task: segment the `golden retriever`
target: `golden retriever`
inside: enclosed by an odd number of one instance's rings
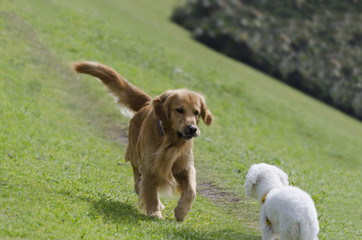
[[[196,174],[194,166],[193,147],[193,138],[201,135],[198,126],[199,120],[201,117],[207,126],[212,123],[213,117],[207,107],[203,96],[187,89],[171,90],[153,99],[144,92],[130,83],[111,68],[96,62],[78,62],[73,65],[75,72],[89,74],[99,78],[120,105],[126,107],[135,113],[129,124],[129,141],[125,156],[125,160],[131,163],[134,175],[134,188],[139,198],[139,202],[149,217],[163,219],[161,212],[164,208],[159,199],[159,193],[163,190],[177,187],[181,194],[178,204],[174,210],[176,219],[182,222],[188,213],[196,196]]]

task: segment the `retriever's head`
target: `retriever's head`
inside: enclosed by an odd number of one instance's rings
[[[200,135],[200,131],[198,127],[198,123],[201,116],[206,125],[210,125],[212,123],[213,117],[209,110],[207,108],[204,97],[202,95],[186,89],[181,89],[177,90],[168,91],[153,100],[153,107],[156,115],[162,122],[167,129],[166,130],[170,129],[180,138],[187,140]]]

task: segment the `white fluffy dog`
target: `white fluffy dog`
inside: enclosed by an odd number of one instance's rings
[[[317,235],[319,231],[319,226],[316,209],[313,201],[307,193],[297,187],[289,186],[288,179],[288,175],[280,169],[274,166],[263,163],[258,164],[253,164],[246,175],[245,190],[246,196],[254,198],[261,202],[260,222],[262,235],[262,240],[274,240],[274,234],[279,234],[281,240],[314,240],[318,239]]]

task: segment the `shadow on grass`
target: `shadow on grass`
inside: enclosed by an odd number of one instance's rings
[[[180,227],[180,223],[176,222],[176,220],[166,219],[168,220],[160,220],[150,219],[135,207],[127,203],[120,202],[110,199],[103,198],[95,201],[91,201],[92,208],[96,213],[97,215],[101,215],[105,221],[109,221],[115,223],[137,223],[141,221],[156,222],[154,223],[160,222],[160,229],[156,230],[152,230],[156,233],[160,231],[164,237],[168,235],[176,238],[189,239],[224,239],[225,237],[228,239],[248,239],[253,240],[260,239],[260,237],[247,234],[228,229],[223,229],[219,231],[204,231],[187,227],[188,226],[184,226]]]
[[[134,206],[130,204],[113,200],[113,199],[102,198],[97,200],[91,200],[92,208],[96,213],[102,216],[104,220],[113,222],[118,223],[135,223],[141,221],[145,221],[152,220],[146,216],[138,209]]]
[[[260,239],[260,237],[225,228],[217,231],[212,231],[202,230],[184,225],[183,223],[179,223],[172,219],[160,220],[151,219],[144,214],[137,208],[127,202],[121,202],[110,198],[106,196],[103,196],[99,198],[94,198],[82,195],[74,195],[73,193],[66,191],[62,191],[58,193],[74,199],[86,202],[90,204],[90,208],[88,216],[95,219],[101,216],[104,221],[105,222],[122,225],[128,224],[133,225],[140,225],[142,224],[144,229],[140,229],[140,231],[149,233],[156,237],[159,234],[164,237],[166,236],[173,239],[238,239],[253,240]],[[140,222],[149,222],[145,225]]]

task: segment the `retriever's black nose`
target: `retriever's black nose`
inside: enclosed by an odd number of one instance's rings
[[[193,135],[195,134],[197,130],[197,126],[196,126],[192,124],[190,126],[189,124],[186,128],[186,134],[189,135]]]

